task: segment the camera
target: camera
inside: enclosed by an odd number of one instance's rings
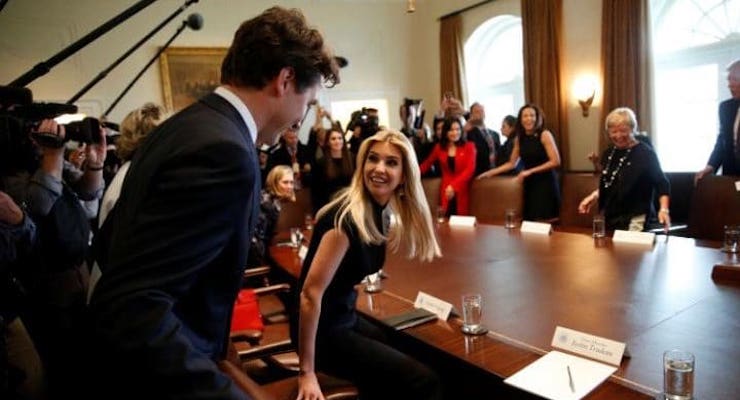
[[[356,126],[361,128],[361,136],[363,139],[373,135],[379,130],[379,121],[377,112],[377,109],[363,107],[363,108],[352,113],[349,124],[347,126],[347,131],[354,131]]]
[[[9,148],[16,148],[24,144],[29,134],[42,120],[55,118],[61,115],[76,113],[77,107],[69,104],[32,102],[32,93],[28,88],[0,87],[0,147]],[[32,133],[33,138],[39,145],[47,147],[61,147],[65,141],[73,140],[84,143],[96,143],[100,141],[99,131],[100,123],[96,118],[87,117],[80,121],[71,122],[65,125],[65,138],[61,141],[58,136],[42,133]]]

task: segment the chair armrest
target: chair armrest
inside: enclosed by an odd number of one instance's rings
[[[268,286],[262,287],[258,287],[253,289],[254,293],[258,296],[273,294],[283,292],[289,292],[291,288],[289,284],[285,283],[279,283],[281,284],[276,284]]]
[[[229,334],[232,341],[247,341],[250,345],[255,346],[259,345],[260,340],[262,339],[263,335],[262,331],[254,329],[247,329],[245,330],[233,331]]]
[[[255,359],[261,359],[272,356],[291,352],[295,351],[295,347],[290,339],[287,339],[251,348],[237,350],[237,355],[241,361],[247,361]]]
[[[249,278],[257,276],[263,276],[269,274],[270,270],[270,266],[258,266],[260,267],[249,268],[244,271],[243,277],[245,278]]]
[[[266,391],[258,384],[254,381],[235,365],[231,361],[223,360],[217,363],[219,368],[224,374],[230,377],[236,386],[255,400],[278,400]]]

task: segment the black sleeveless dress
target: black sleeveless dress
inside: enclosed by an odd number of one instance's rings
[[[524,180],[524,203],[523,218],[528,221],[545,220],[558,217],[560,208],[560,193],[557,174],[556,170],[553,169],[531,175]],[[541,141],[541,133],[519,135],[520,156],[524,169],[530,169],[548,161],[548,155]]]

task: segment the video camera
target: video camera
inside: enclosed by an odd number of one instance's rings
[[[349,124],[347,126],[347,131],[354,131],[356,126],[361,128],[361,137],[364,138],[371,136],[379,131],[379,126],[378,109],[364,107],[363,108],[352,113]]]
[[[26,88],[20,88],[0,86],[0,148],[8,148],[17,147],[19,143],[27,140],[28,135],[42,120],[55,118],[61,115],[76,113],[77,107],[70,104],[32,102],[32,92]],[[63,124],[65,128],[65,138],[61,141],[58,136],[41,133],[32,133],[34,140],[42,146],[49,147],[61,147],[67,141],[71,140],[83,143],[98,143],[100,139],[99,131],[101,124],[96,118],[87,117],[82,120]]]

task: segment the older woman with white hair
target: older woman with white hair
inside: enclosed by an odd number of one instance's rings
[[[612,144],[601,156],[602,170],[598,189],[583,199],[579,206],[579,213],[589,213],[593,205],[597,203],[599,212],[604,214],[607,229],[614,229],[638,231],[646,230],[648,224],[657,220],[667,231],[670,227],[669,205],[670,201],[670,185],[652,148],[635,138],[638,126],[635,114],[630,108],[622,107],[613,110],[606,116],[605,131]],[[660,208],[656,216],[654,201],[656,194],[659,199]]]

